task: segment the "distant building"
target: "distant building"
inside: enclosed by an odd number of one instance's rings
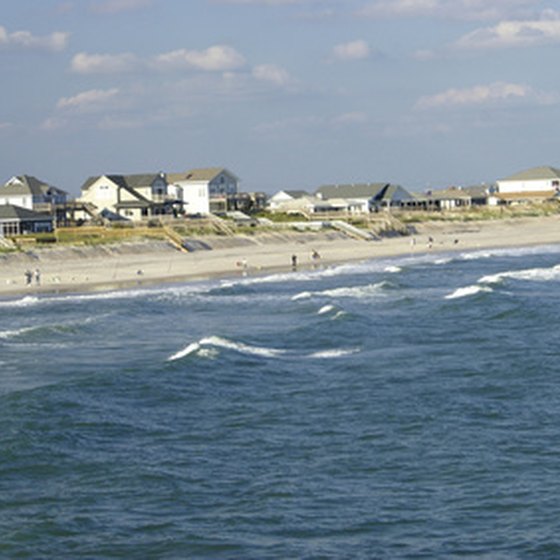
[[[177,199],[177,192],[175,188],[169,189],[165,175],[161,173],[154,173],[150,174],[116,175],[104,175],[91,177],[81,186],[81,195],[77,202],[82,204],[91,210],[100,215],[105,211],[106,215],[114,214],[133,221],[151,217],[177,213],[181,210],[182,202]],[[87,220],[88,216],[84,213],[83,218]]]
[[[22,175],[13,177],[0,187],[0,205],[12,204],[30,210],[45,212],[53,212],[56,205],[62,205],[66,203],[68,198],[68,193],[60,189],[46,183],[30,175]]]
[[[227,169],[217,167],[213,168],[205,168],[193,169],[183,173],[171,173],[166,176],[170,185],[180,190],[184,204],[184,209],[187,214],[224,214],[229,211],[236,210],[236,201],[238,194],[238,187],[239,179]]]
[[[271,211],[275,211],[278,210],[287,203],[306,197],[312,196],[307,192],[303,190],[280,190],[270,197],[268,201],[268,206]]]
[[[50,214],[36,212],[20,206],[9,204],[4,204],[0,206],[0,237],[4,237],[12,235],[17,235],[31,233],[51,232],[54,228],[54,217]]]
[[[408,203],[415,200],[413,195],[399,185],[395,185],[390,183],[362,183],[358,184],[326,185],[321,187],[315,191],[315,195],[322,200],[334,204],[342,210],[342,203],[346,205],[345,211],[352,213],[365,213],[381,209],[402,208]]]
[[[551,199],[556,197],[560,191],[560,170],[553,167],[544,166],[542,167],[537,167],[522,171],[511,176],[497,181],[497,190],[496,197],[500,203],[507,204],[518,202],[522,202],[541,201]]]

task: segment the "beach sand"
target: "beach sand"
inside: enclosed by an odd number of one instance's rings
[[[429,222],[415,226],[417,231],[414,235],[385,238],[379,241],[363,241],[346,238],[339,234],[304,234],[290,233],[233,239],[216,241],[214,249],[189,252],[183,252],[164,242],[150,242],[101,247],[49,248],[0,256],[0,297],[9,298],[17,295],[59,292],[82,292],[94,290],[111,290],[134,286],[146,286],[167,282],[184,282],[189,280],[262,274],[292,269],[292,255],[296,256],[298,269],[333,265],[347,262],[427,253],[554,244],[560,244],[560,216],[550,216],[474,222]],[[31,285],[26,285],[25,271],[40,270],[40,284],[33,278]],[[320,260],[313,260],[311,256],[314,250],[320,254]]]

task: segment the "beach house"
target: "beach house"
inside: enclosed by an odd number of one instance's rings
[[[91,177],[85,181],[81,188],[81,195],[77,201],[83,205],[99,215],[109,216],[114,215],[134,221],[157,216],[178,214],[182,209],[182,200],[178,198],[180,194],[176,187],[169,188],[165,174],[161,173],[146,174],[116,175],[111,174]],[[82,219],[89,219],[88,215],[84,212]]]
[[[54,218],[52,214],[38,212],[19,206],[11,204],[2,204],[0,207],[0,237],[7,237],[13,235],[18,235],[32,233],[52,232],[54,228]]]
[[[235,175],[225,168],[215,167],[192,169],[183,173],[169,173],[166,178],[171,186],[181,192],[185,213],[192,215],[199,214],[224,214],[229,211],[237,209],[238,186],[239,180]]]
[[[56,205],[63,205],[67,202],[68,194],[64,191],[34,177],[29,175],[20,175],[13,177],[0,187],[0,205],[12,204],[30,210],[53,213]]]
[[[497,181],[497,193],[494,194],[499,203],[506,204],[540,201],[548,200],[557,197],[560,191],[560,169],[548,166],[541,166],[522,171],[506,178]]]
[[[402,208],[408,201],[414,201],[414,197],[405,189],[399,185],[395,185],[390,183],[360,183],[358,184],[342,184],[321,186],[315,191],[315,195],[320,199],[329,203],[336,210],[356,214],[367,213],[381,209]]]

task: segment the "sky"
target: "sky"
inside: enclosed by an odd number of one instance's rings
[[[559,132],[560,114],[560,3],[548,0],[20,0],[0,0],[0,67],[4,81],[0,96],[0,180],[27,173],[77,196],[88,176],[115,173],[179,172],[198,167],[225,167],[240,178],[240,190],[273,193],[284,188],[313,190],[326,183],[393,182],[415,191],[492,182],[528,168],[543,165],[560,166]]]

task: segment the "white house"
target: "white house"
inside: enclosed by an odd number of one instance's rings
[[[192,214],[224,213],[235,208],[235,202],[238,192],[238,185],[239,179],[232,173],[224,168],[204,168],[190,170],[184,173],[167,174],[167,181],[176,189],[181,190],[185,213]]]
[[[270,197],[268,201],[268,206],[271,211],[279,210],[288,203],[306,197],[310,197],[310,194],[303,190],[280,190]]]
[[[156,174],[114,175],[103,175],[89,178],[81,187],[81,195],[77,201],[94,209],[99,215],[104,211],[132,220],[173,213],[180,210],[181,202],[175,198],[176,189],[168,190],[168,183],[163,173]]]
[[[66,192],[50,185],[32,176],[24,175],[11,177],[4,185],[0,187],[0,205],[4,205],[9,204],[30,210],[43,211],[50,212],[56,204],[65,204],[68,196]]]
[[[533,168],[523,171],[501,180],[497,180],[498,195],[513,195],[519,197],[519,195],[527,195],[534,198],[550,198],[560,191],[560,170],[552,167],[545,166]]]

